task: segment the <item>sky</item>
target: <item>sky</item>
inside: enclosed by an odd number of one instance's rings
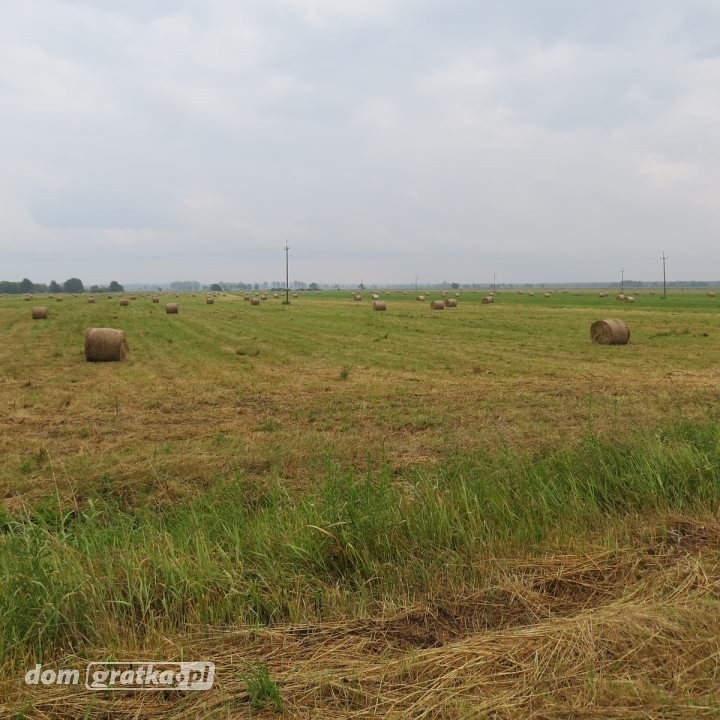
[[[620,279],[661,280],[661,253],[666,252],[668,280],[720,278],[720,0],[212,0],[0,0],[0,280],[60,281],[77,276],[85,282],[284,281],[285,243],[290,245],[290,281],[353,284],[456,282],[536,282],[608,281]]]

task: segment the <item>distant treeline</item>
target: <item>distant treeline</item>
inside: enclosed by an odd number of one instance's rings
[[[94,293],[111,292],[124,292],[123,286],[113,280],[108,286],[102,286],[94,285],[86,289],[82,281],[78,278],[70,278],[61,284],[53,280],[48,284],[42,283],[35,283],[25,277],[23,280],[17,282],[11,281],[0,281],[0,293],[5,294],[48,293],[77,293],[90,292]]]

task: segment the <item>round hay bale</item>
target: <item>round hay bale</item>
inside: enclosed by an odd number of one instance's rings
[[[445,300],[445,306],[449,308],[453,308],[457,307],[458,303],[456,299],[452,298],[449,298]]]
[[[214,298],[212,297],[207,297],[206,300],[206,304],[210,304],[210,305],[214,304]]]
[[[33,298],[32,294],[24,297],[24,301],[31,301]]]
[[[292,297],[294,298],[298,298],[298,293],[293,293]]]
[[[371,296],[373,300],[377,300],[379,299],[379,295],[376,293],[372,293]]]
[[[445,307],[445,302],[442,300],[433,300],[430,305],[431,309],[438,310],[443,310]]]
[[[592,342],[596,344],[610,345],[614,345],[618,344],[623,345],[629,341],[630,336],[630,332],[624,321],[617,319],[608,319],[606,320],[598,320],[591,325],[590,332]]]
[[[152,299],[152,303],[157,304],[159,304],[160,299],[159,296],[153,296]]]
[[[626,298],[626,302],[630,303],[634,303],[634,301],[635,301],[633,296],[627,296]]]
[[[256,306],[260,305],[260,298],[254,297],[250,299],[251,305]]]
[[[715,297],[716,295],[716,293],[711,291],[711,292],[706,293],[708,294],[708,297]]]
[[[94,304],[95,302],[95,298],[93,297],[88,297],[88,301],[87,299],[88,304]]]
[[[273,296],[273,298],[278,299],[280,297],[278,293],[274,293]]]
[[[362,296],[358,294],[357,294],[353,296],[353,300],[356,301],[362,301]]]
[[[177,303],[167,303],[165,306],[166,314],[178,314],[179,309]]]
[[[616,299],[620,301],[625,301],[626,295],[625,295],[621,293],[616,296]]]
[[[59,297],[55,298],[56,302],[63,302],[63,298],[62,297]]]
[[[489,296],[485,296],[482,300],[482,304],[493,304],[494,302],[494,296],[490,295]]]
[[[107,297],[107,299],[112,299],[113,296],[110,294],[108,294]]]
[[[136,300],[136,295],[131,295],[130,298],[130,300]]]
[[[419,295],[417,296],[416,297],[416,301],[424,302],[425,300],[425,296],[423,295]]]
[[[265,294],[263,294],[260,296],[260,300],[262,301],[266,301],[268,298],[269,297]]]
[[[248,296],[244,296],[243,299],[245,301],[249,301],[250,299],[250,297]]]
[[[121,299],[119,304],[121,305],[119,306],[129,306],[129,300],[127,299]]]
[[[549,292],[545,292],[544,295],[545,298],[549,298],[551,296]]]
[[[386,311],[386,303],[383,301],[376,300],[374,301],[373,302],[373,309],[376,311]]]
[[[33,307],[31,313],[32,315],[32,319],[48,319],[48,307]]]
[[[121,361],[129,354],[129,348],[126,334],[123,330],[108,328],[90,328],[85,331],[84,350],[85,357],[88,362],[105,361]]]

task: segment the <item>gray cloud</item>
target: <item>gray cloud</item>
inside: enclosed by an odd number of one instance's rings
[[[487,281],[492,273],[515,282],[614,279],[623,264],[629,277],[656,279],[661,249],[669,253],[674,277],[718,278],[720,211],[716,198],[720,172],[720,46],[716,32],[720,8],[715,0],[600,2],[585,0],[482,2],[466,0],[299,0],[115,2],[83,0],[10,0],[3,5],[0,33],[0,152],[0,248],[3,277],[43,280],[79,274],[85,281],[199,279],[275,279],[282,276],[284,240],[293,245],[293,274],[297,279],[346,282],[437,281]]]

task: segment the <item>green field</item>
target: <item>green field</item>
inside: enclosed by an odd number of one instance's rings
[[[165,294],[159,305],[140,295],[122,308],[118,298],[0,298],[2,414],[0,418],[0,717],[33,718],[237,717],[556,718],[720,717],[720,425],[720,299],[698,292],[674,291],[666,298],[643,291],[632,306],[590,291],[499,293],[493,306],[480,304],[484,293],[464,290],[456,307],[436,312],[412,293],[380,291],[388,311],[373,313],[369,291],[356,303],[348,292],[302,293],[288,305],[272,297],[255,307],[238,295],[221,295],[209,306],[203,296]],[[22,677],[31,667],[83,668],[90,660],[186,660],[215,661],[217,683],[205,693],[92,693],[82,688],[26,686]],[[86,327],[116,327],[127,331],[131,355],[123,363],[86,363],[82,338]],[[632,333],[627,346],[592,346],[588,330],[594,319],[624,318]],[[30,320],[34,305],[49,306],[48,320]],[[164,302],[179,302],[179,315],[165,315]]]

